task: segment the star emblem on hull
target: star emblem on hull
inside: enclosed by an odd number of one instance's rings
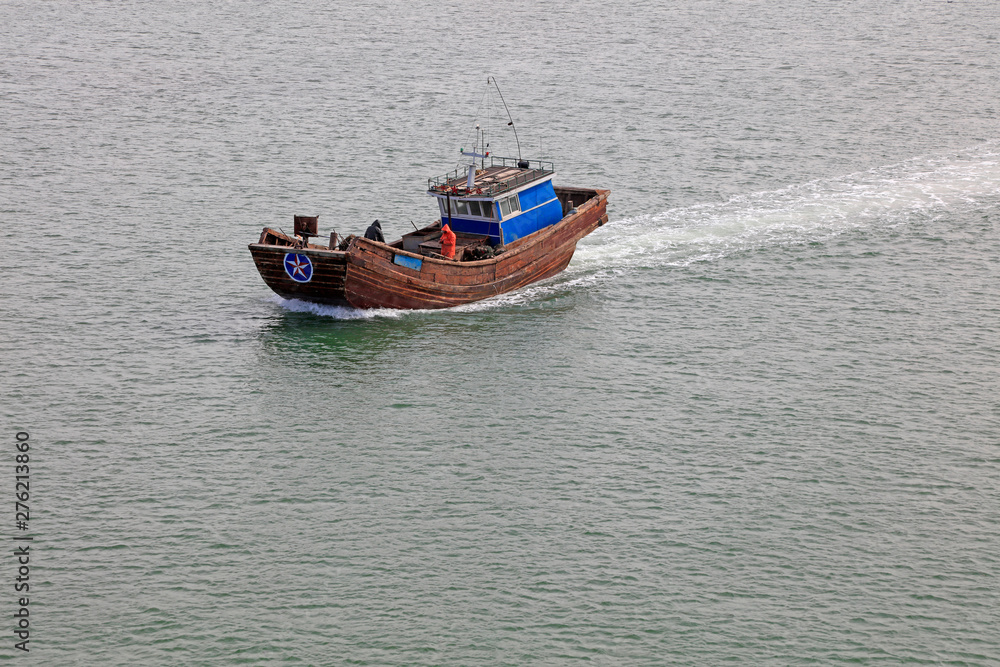
[[[301,254],[287,253],[284,259],[284,267],[287,274],[292,280],[302,283],[310,282],[313,272],[313,266],[308,256]]]

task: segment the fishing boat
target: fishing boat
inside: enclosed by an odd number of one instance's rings
[[[486,138],[478,135],[475,149],[460,154],[473,162],[444,176],[427,179],[427,194],[435,198],[440,218],[389,243],[353,235],[344,239],[331,232],[328,243],[318,243],[318,217],[294,216],[293,235],[265,226],[257,242],[248,246],[260,275],[268,286],[281,297],[352,308],[437,309],[458,306],[515,290],[561,272],[569,264],[579,240],[608,221],[606,203],[610,190],[557,186],[552,183],[556,174],[553,162],[520,158],[520,141],[517,158],[490,155]],[[441,244],[445,225],[455,235],[453,258]]]

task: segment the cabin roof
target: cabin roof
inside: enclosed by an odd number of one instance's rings
[[[554,174],[554,166],[551,162],[535,160],[518,160],[513,158],[491,157],[485,159],[486,166],[477,168],[473,188],[468,190],[468,167],[463,167],[443,176],[428,179],[428,192],[433,195],[474,196],[497,196],[520,188],[529,183],[542,180]]]

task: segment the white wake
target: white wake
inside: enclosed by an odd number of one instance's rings
[[[276,299],[285,309],[344,319],[399,317],[409,313],[472,312],[530,303],[549,296],[608,280],[635,270],[667,266],[683,267],[696,262],[713,261],[760,248],[820,242],[857,230],[885,229],[908,224],[915,220],[974,207],[983,209],[1000,206],[1000,153],[995,143],[946,157],[924,157],[837,178],[813,181],[777,190],[740,195],[724,202],[674,208],[616,219],[581,241],[567,270],[553,279],[487,300],[442,311],[357,310]]]

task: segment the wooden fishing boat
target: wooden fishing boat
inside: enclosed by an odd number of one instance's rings
[[[317,219],[296,217],[297,234],[291,236],[271,228],[264,229],[258,242],[248,246],[262,278],[271,289],[284,298],[358,308],[435,309],[461,305],[505,293],[559,273],[569,264],[579,240],[609,220],[606,211],[607,190],[551,186],[551,176],[541,184],[535,184],[546,174],[532,166],[517,168],[515,177],[524,179],[524,185],[548,186],[553,200],[540,204],[558,212],[556,221],[544,225],[544,219],[521,221],[520,229],[538,228],[522,236],[517,235],[516,216],[506,218],[502,212],[510,210],[512,202],[504,202],[505,197],[517,197],[522,212],[538,210],[537,206],[528,208],[533,195],[527,187],[502,195],[500,201],[477,186],[471,195],[457,188],[453,198],[449,185],[445,195],[446,207],[455,209],[455,215],[443,218],[457,234],[455,259],[445,259],[440,253],[441,220],[386,244],[355,236],[346,244],[337,244],[333,234],[329,246],[307,242],[317,231],[308,229]],[[480,213],[484,213],[483,201],[502,214],[498,220],[466,218],[462,212],[473,201],[479,203]],[[477,260],[475,249],[499,246],[501,253]],[[488,224],[492,229],[474,229]]]
[[[607,190],[553,186],[554,166],[551,162],[521,159],[518,141],[518,159],[491,156],[485,131],[477,124],[477,146],[471,153],[460,151],[473,162],[449,174],[428,180],[427,193],[436,199],[441,218],[390,243],[352,236],[340,241],[333,232],[327,245],[309,242],[319,236],[317,217],[295,216],[293,235],[265,227],[257,243],[248,245],[255,263],[267,286],[284,298],[357,308],[432,309],[453,307],[505,293],[559,273],[569,264],[579,240],[609,220],[606,211]],[[445,224],[457,236],[454,258],[444,257],[440,240]],[[493,85],[503,101],[495,79],[489,77],[486,86]]]

